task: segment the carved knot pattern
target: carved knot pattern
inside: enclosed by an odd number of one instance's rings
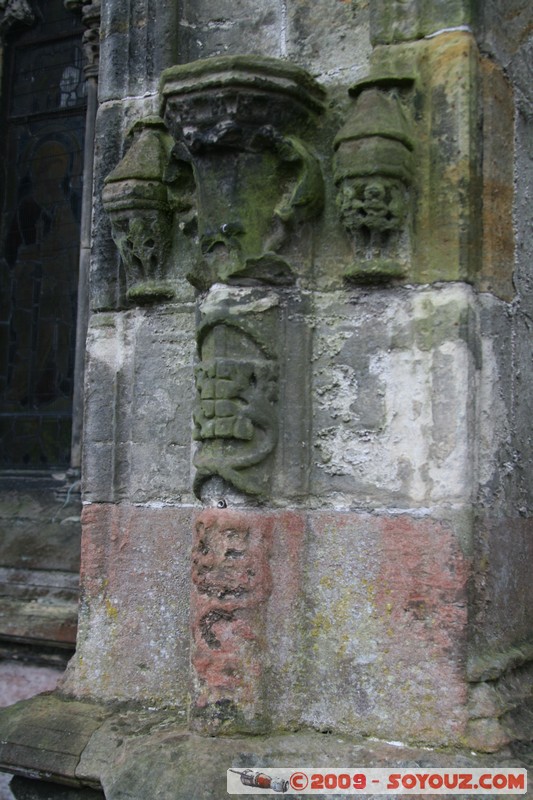
[[[274,366],[266,361],[247,361],[219,358],[210,362],[199,364],[196,369],[196,384],[199,397],[199,405],[194,417],[196,427],[195,438],[200,439],[231,438],[250,441],[254,438],[254,423],[268,424],[272,411],[272,405],[277,399],[277,371]]]
[[[226,510],[222,511],[212,509],[202,513],[195,526],[192,556],[192,582],[193,646],[192,661],[195,672],[193,715],[197,727],[206,732],[258,730],[263,724],[262,652],[265,644],[265,604],[271,594],[272,580],[269,562],[271,543],[271,522],[251,514]]]
[[[196,369],[197,405],[194,414],[195,431],[193,436],[202,443],[193,460],[197,470],[194,487],[198,495],[202,485],[207,478],[217,475],[238,490],[252,495],[263,494],[269,481],[269,473],[264,461],[274,449],[277,441],[276,406],[278,396],[277,363],[267,360],[250,360],[226,358],[217,358],[200,362]]]

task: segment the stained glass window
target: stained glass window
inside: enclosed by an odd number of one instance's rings
[[[36,4],[38,23],[16,40],[9,49],[7,65],[8,83],[3,87],[5,143],[3,173],[6,178],[3,205],[0,262],[0,468],[35,469],[68,466],[70,450],[81,201],[83,138],[85,123],[85,92],[81,59],[81,30],[79,20],[64,8],[62,0],[39,0]]]

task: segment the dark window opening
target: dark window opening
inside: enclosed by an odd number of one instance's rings
[[[64,9],[63,0],[39,0],[35,4],[37,23],[17,38],[5,52],[2,139],[6,144],[1,154],[4,183],[0,239],[0,469],[40,470],[68,466],[70,459],[78,271],[85,118],[85,92],[81,44],[82,29],[78,17]]]

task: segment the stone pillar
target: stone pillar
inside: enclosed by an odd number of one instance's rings
[[[514,97],[503,67],[484,55],[470,2],[379,0],[367,11],[355,3],[263,3],[263,36],[256,37],[257,2],[243,0],[214,19],[207,3],[181,4],[176,25],[181,51],[156,80],[153,59],[138,57],[130,75],[107,75],[99,115],[98,227],[93,246],[93,311],[89,327],[86,395],[83,591],[78,648],[59,693],[32,706],[51,722],[76,705],[73,765],[54,767],[53,779],[103,789],[106,796],[224,797],[227,767],[292,763],[391,763],[431,758],[440,764],[500,765],[531,738],[530,718],[521,711],[532,685],[530,477],[529,390],[533,378],[526,331],[531,288],[524,259],[516,272],[512,213]],[[122,57],[119,3],[110,2],[102,15],[109,63]],[[23,708],[10,716],[8,736],[19,741],[30,715]],[[259,55],[244,55],[243,30]],[[329,47],[320,47],[312,28],[318,24]],[[393,754],[383,740],[408,743]],[[137,48],[142,25],[127,40]]]
[[[303,432],[310,424],[306,395],[309,390],[308,369],[300,354],[310,350],[309,304],[297,282],[310,271],[309,252],[299,244],[323,209],[324,189],[321,168],[312,147],[314,129],[323,110],[323,90],[302,70],[273,59],[231,56],[212,59],[172,68],[162,74],[163,115],[176,142],[173,157],[192,166],[196,188],[198,253],[187,279],[199,289],[196,336],[199,361],[195,369],[197,397],[193,414],[196,445],[193,488],[200,501],[216,507],[197,518],[193,540],[192,645],[193,687],[190,717],[192,728],[210,734],[221,732],[259,733],[271,729],[269,610],[279,602],[277,581],[272,578],[274,539],[290,535],[272,514],[258,509],[278,498],[284,503],[306,491],[309,451]],[[300,419],[294,420],[293,406],[300,408]],[[299,539],[300,522],[293,534]]]

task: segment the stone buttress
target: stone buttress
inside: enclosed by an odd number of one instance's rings
[[[512,100],[504,73],[477,46],[468,3],[380,1],[371,12],[368,29],[374,46],[361,70],[305,69],[283,52],[247,56],[244,42],[229,41],[227,53],[196,57],[210,24],[199,2],[197,40],[187,39],[191,60],[153,73],[151,94],[114,117],[127,88],[105,84],[101,131],[114,130],[114,149],[100,175],[86,378],[82,594],[77,652],[57,694],[17,709],[9,716],[0,766],[29,779],[37,774],[78,788],[75,797],[224,797],[227,767],[316,761],[316,766],[369,759],[360,742],[395,740],[434,749],[435,765],[454,765],[458,747],[473,766],[490,764],[492,752],[509,765],[531,733],[527,705],[532,685],[533,632],[526,611],[533,599],[526,563],[533,554],[528,511],[514,515],[512,498],[529,496],[525,478],[508,477],[519,426],[504,355],[515,339],[508,321],[513,310],[512,149],[498,150],[498,138],[512,140]],[[22,744],[33,713],[42,730],[72,727],[69,756],[56,756],[46,740],[36,766]],[[204,769],[201,786],[194,785],[195,757]],[[142,774],[155,763],[151,783]],[[306,20],[289,15],[294,28]]]

